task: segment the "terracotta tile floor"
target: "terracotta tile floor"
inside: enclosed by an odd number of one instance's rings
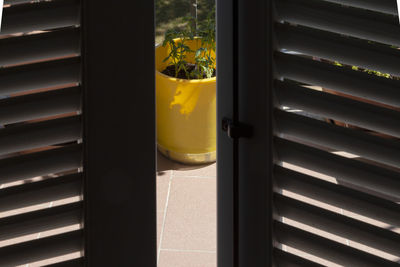
[[[179,164],[171,161],[159,154],[158,159],[157,186],[158,244],[158,267],[216,267],[216,164],[203,165],[199,166],[188,166]]]

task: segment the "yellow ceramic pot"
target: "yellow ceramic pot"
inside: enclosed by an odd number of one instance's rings
[[[161,73],[167,66],[169,62],[163,62],[169,52],[169,47],[156,46],[156,97],[157,119],[157,141],[159,151],[170,159],[184,163],[191,164],[198,164],[212,162],[216,160],[216,78],[190,80],[174,78]],[[200,39],[186,41],[192,50],[196,50],[201,44]],[[195,56],[187,57],[188,61],[193,63]]]

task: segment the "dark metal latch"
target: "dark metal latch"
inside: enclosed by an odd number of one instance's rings
[[[253,132],[253,127],[239,122],[235,123],[233,120],[226,118],[225,117],[222,121],[222,130],[226,132],[229,137],[233,139],[236,138],[244,137],[248,138],[252,136]]]

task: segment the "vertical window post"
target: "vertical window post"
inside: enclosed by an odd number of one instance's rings
[[[88,267],[113,266],[141,266],[156,267],[156,213],[155,138],[154,25],[154,1],[133,1],[83,0],[82,19],[82,58],[83,62],[82,85],[84,92],[83,110],[84,122],[84,164],[85,186],[84,191],[85,213],[85,259]]]
[[[397,7],[399,19],[399,24],[400,22],[400,0],[397,0]]]
[[[1,31],[2,20],[2,16],[3,10],[4,0],[0,0],[0,33]]]

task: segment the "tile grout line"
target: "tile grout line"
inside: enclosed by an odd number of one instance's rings
[[[172,183],[173,174],[173,170],[172,169],[170,176],[166,201],[164,209],[163,221],[160,234],[160,238],[158,250],[157,260],[157,264],[158,266],[161,251],[161,247],[163,239],[164,230],[165,226],[167,211],[168,207],[169,199]]]
[[[161,249],[161,251],[177,252],[181,252],[198,253],[208,253],[212,254],[216,253],[216,251],[210,250],[190,250],[174,249]]]

